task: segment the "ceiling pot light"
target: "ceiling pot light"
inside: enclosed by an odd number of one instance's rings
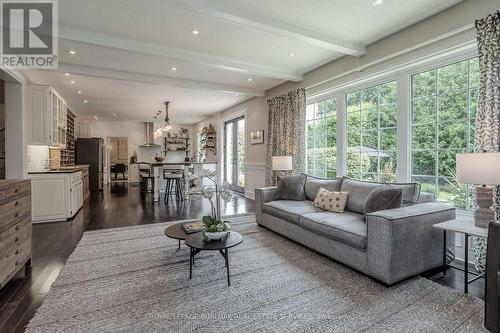
[[[76,53],[76,51],[72,49],[68,49],[67,52],[67,53],[71,55],[75,55]]]
[[[372,3],[373,6],[381,6],[383,4],[383,0],[373,0]]]
[[[112,115],[115,117],[117,117],[117,114],[115,113]]]
[[[88,101],[86,100],[82,101],[85,103],[88,103]]]
[[[248,78],[248,81],[251,82],[252,82],[252,78]]]
[[[176,71],[178,69],[176,67],[172,67],[171,69],[172,71]]]
[[[290,51],[289,56],[293,57],[294,55],[295,57],[295,53],[291,52]]]
[[[76,81],[72,80],[71,79],[70,84],[75,84],[75,82]]]
[[[199,33],[199,31],[195,29],[194,29],[190,32],[194,35],[198,35]]]
[[[65,73],[65,76],[70,76],[70,73]]]
[[[82,91],[80,90],[76,92],[78,93],[76,94],[82,94]]]

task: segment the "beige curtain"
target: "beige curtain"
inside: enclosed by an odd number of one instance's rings
[[[496,12],[476,21],[480,74],[479,96],[477,110],[476,137],[476,150],[479,152],[500,152],[500,11]],[[481,272],[485,272],[486,254],[486,240],[483,238],[474,237],[473,242],[473,247],[476,269]],[[493,208],[496,219],[500,218],[500,187],[494,188]]]
[[[306,146],[305,128],[306,108],[306,98],[305,89],[302,88],[268,100],[268,141],[266,159],[266,186],[275,185],[276,181],[275,174],[272,169],[272,156],[292,156],[293,160],[293,170],[288,174],[297,174],[305,170]]]

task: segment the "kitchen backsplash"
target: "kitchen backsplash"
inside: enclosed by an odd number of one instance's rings
[[[27,145],[27,166],[28,172],[33,171],[40,171],[44,170],[47,163],[47,159],[49,158],[49,146],[43,146]]]

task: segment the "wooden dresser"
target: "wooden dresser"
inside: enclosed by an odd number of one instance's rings
[[[30,180],[0,180],[0,289],[24,266],[28,269],[31,265],[32,234],[31,211],[31,184]]]

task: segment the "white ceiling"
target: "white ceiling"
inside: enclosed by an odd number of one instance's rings
[[[173,122],[185,124],[193,123],[210,114],[224,110],[254,96],[263,96],[265,91],[287,80],[301,81],[303,73],[343,56],[359,56],[364,54],[367,45],[457,3],[462,0],[420,0],[416,1],[384,0],[381,6],[374,7],[371,0],[187,0],[59,0],[59,58],[60,66],[59,73],[44,71],[26,71],[31,82],[49,84],[59,91],[77,113],[91,116],[112,117],[116,113],[118,119],[146,121],[160,109],[164,100],[171,101],[170,111]],[[67,49],[74,49],[77,55],[68,55]],[[199,35],[192,34],[193,29],[199,30]],[[65,72],[72,73],[68,78]]]

